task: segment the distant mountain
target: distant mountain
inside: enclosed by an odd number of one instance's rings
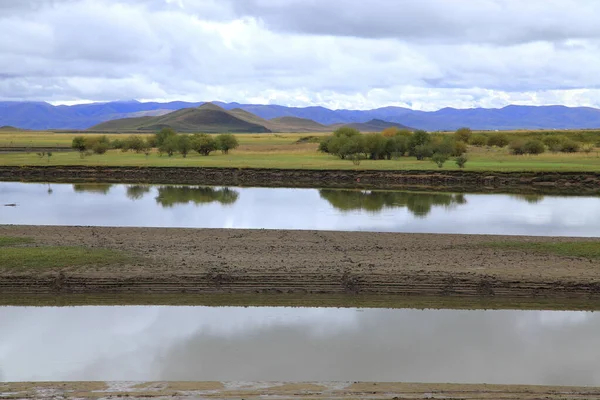
[[[241,118],[247,122],[270,127],[266,129],[281,131],[281,125],[296,128],[291,131],[318,131],[330,129],[326,125],[341,124],[366,123],[372,120],[381,120],[427,130],[454,130],[465,125],[474,129],[504,130],[511,129],[535,129],[600,128],[600,109],[581,107],[570,108],[563,106],[509,106],[498,109],[486,109],[482,108],[466,109],[446,108],[431,112],[417,111],[400,107],[386,107],[370,110],[332,110],[322,107],[288,107],[277,105],[262,105],[213,102],[234,116],[242,111],[254,114],[255,122]],[[20,128],[37,130],[50,129],[86,129],[104,122],[118,119],[166,116],[175,111],[200,107],[204,102],[195,103],[175,102],[166,103],[127,101],[85,104],[70,106],[55,106],[42,102],[0,102],[0,126],[8,125]],[[147,121],[129,121],[134,125]],[[307,121],[314,121],[313,130]]]
[[[168,126],[180,132],[229,132],[236,133],[247,132],[260,133],[271,132],[268,128],[256,121],[257,117],[242,110],[238,112],[231,112],[211,103],[206,103],[198,107],[181,109],[161,116],[149,117],[128,118],[109,121],[93,126],[89,130],[100,131],[120,130],[125,131],[155,131]]]
[[[364,123],[338,124],[332,126],[348,126],[356,129],[362,132],[380,132],[387,128],[394,127],[401,129],[405,129],[414,130],[414,128],[409,127],[402,124],[390,122],[378,119],[373,119],[369,121]]]

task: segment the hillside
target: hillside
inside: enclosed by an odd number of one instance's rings
[[[333,126],[346,126],[351,127],[357,129],[362,132],[380,132],[387,128],[391,127],[395,127],[401,129],[415,130],[413,128],[409,127],[402,124],[385,121],[378,119],[373,119],[369,121],[364,123],[338,124]]]
[[[180,132],[205,132],[210,133],[223,132],[242,133],[247,132],[258,133],[271,132],[268,128],[261,124],[253,121],[261,120],[260,118],[252,115],[245,115],[239,112],[231,112],[211,103],[206,103],[199,107],[195,108],[186,108],[171,112],[165,115],[153,117],[127,118],[101,123],[90,128],[90,130],[99,131],[133,130],[142,131],[155,131],[165,127],[169,127]]]

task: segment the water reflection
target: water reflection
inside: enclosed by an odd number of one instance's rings
[[[151,191],[151,186],[147,185],[129,185],[131,186],[127,186],[126,193],[127,197],[132,200],[138,200],[142,198],[143,196]]]
[[[335,208],[342,211],[365,210],[371,212],[378,212],[386,208],[405,207],[414,215],[418,217],[424,217],[428,215],[434,206],[442,206],[446,208],[467,203],[464,194],[429,193],[411,192],[373,191],[341,190],[321,189],[319,191],[321,198],[325,199]]]
[[[112,226],[276,229],[297,229],[437,233],[492,234],[600,237],[600,202],[598,197],[522,196],[495,194],[470,194],[387,191],[368,191],[271,188],[236,188],[191,186],[96,184],[51,184],[52,193],[48,195],[49,185],[11,182],[0,182],[0,204],[16,204],[16,207],[0,207],[0,224]]]
[[[304,381],[308,380],[490,383],[564,385],[600,385],[600,314],[579,312],[514,311],[400,310],[365,309],[158,307],[108,307],[30,308],[0,307],[0,380],[16,381],[71,380],[273,380]]]
[[[210,187],[171,186],[163,186],[157,188],[158,192],[156,199],[157,203],[164,207],[172,207],[178,204],[183,204],[192,203],[197,205],[215,202],[225,205],[229,205],[235,203],[240,195],[237,191],[227,188],[223,188],[217,189]]]
[[[78,193],[93,193],[107,195],[113,185],[112,184],[96,183],[83,183],[81,184],[73,184],[73,190]]]

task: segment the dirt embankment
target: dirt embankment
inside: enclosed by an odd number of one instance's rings
[[[46,270],[0,268],[0,293],[21,295],[28,294],[220,294],[351,294],[523,299],[539,298],[600,300],[600,261],[516,250],[489,248],[486,243],[499,240],[532,241],[578,241],[587,239],[510,237],[479,235],[453,235],[266,230],[131,228],[0,226],[0,236],[33,238],[36,245],[80,246],[120,250],[136,256],[137,261],[128,265],[57,268]]]
[[[166,184],[170,183],[185,184],[236,186],[302,187],[356,188],[442,190],[489,192],[521,192],[556,194],[600,194],[600,173],[528,172],[427,171],[319,170],[236,168],[148,167],[69,166],[0,166],[0,181],[63,182],[72,183],[96,181],[110,183],[147,183]]]
[[[449,384],[413,383],[353,382],[50,382],[46,383],[25,382],[21,383],[0,383],[0,399],[99,399],[116,398],[139,399],[189,399],[193,398],[212,399],[262,399],[271,397],[279,399],[374,399],[430,399],[434,398],[453,399],[516,399],[527,400],[542,399],[555,400],[578,399],[600,399],[600,389],[592,387],[568,387],[546,386],[507,385]]]

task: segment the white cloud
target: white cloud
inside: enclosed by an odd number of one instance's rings
[[[406,1],[378,0],[371,2],[334,0],[326,2],[287,0],[195,0],[47,0],[1,1],[0,23],[10,35],[0,36],[0,99],[69,102],[88,100],[105,101],[124,98],[203,101],[208,100],[271,103],[300,106],[317,104],[337,108],[369,108],[386,105],[402,105],[429,110],[444,107],[499,107],[508,104],[554,104],[600,106],[599,44],[600,27],[592,18],[600,12],[600,2],[581,0],[527,1],[506,0],[456,1],[451,3],[443,0]]]

